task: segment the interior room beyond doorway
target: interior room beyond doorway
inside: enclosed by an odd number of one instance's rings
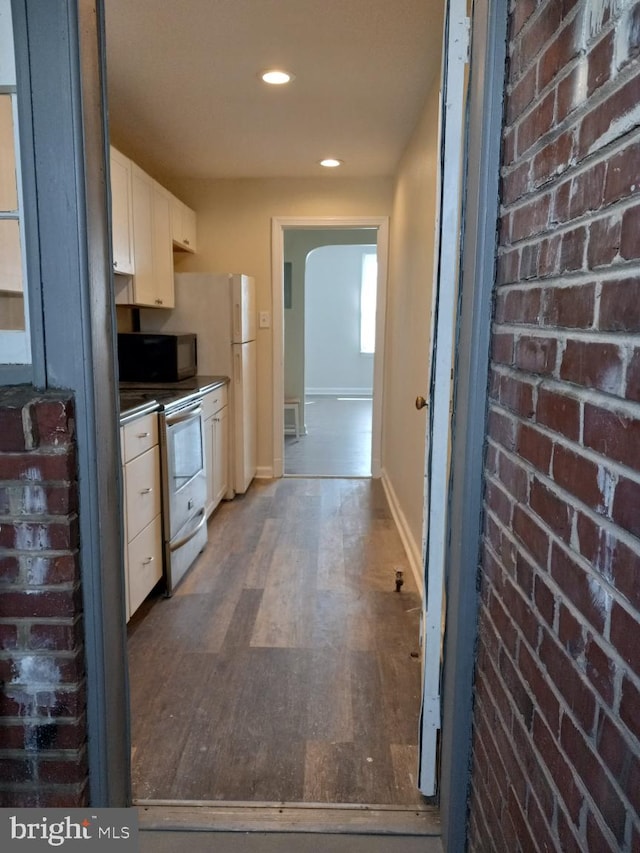
[[[372,397],[349,397],[318,395],[306,395],[304,402],[304,433],[297,436],[289,429],[285,436],[285,476],[366,477],[371,476],[371,435]]]
[[[284,366],[285,422],[284,475],[367,477],[372,474],[372,434],[377,291],[376,230],[369,228],[343,228],[339,229],[286,229],[284,233],[284,316],[285,338]]]

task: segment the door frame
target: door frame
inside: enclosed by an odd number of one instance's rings
[[[19,51],[27,67],[23,76],[24,94],[38,118],[35,136],[20,140],[32,198],[30,235],[42,228],[48,254],[42,256],[39,238],[29,239],[28,258],[39,269],[41,263],[56,279],[48,282],[47,312],[33,306],[34,382],[41,388],[48,382],[72,389],[78,402],[76,427],[81,441],[78,463],[81,475],[80,518],[82,541],[89,544],[83,557],[84,625],[87,655],[90,798],[93,806],[116,807],[130,804],[124,598],[120,560],[122,531],[118,519],[119,451],[115,418],[115,337],[110,285],[109,234],[106,195],[108,160],[104,138],[106,111],[103,87],[94,73],[81,75],[81,54],[91,67],[91,45],[104,53],[103,0],[47,3],[45,9],[57,15],[55,28],[50,25],[39,0],[12,0],[13,15],[31,16],[31,28],[24,28],[24,45],[38,43],[31,52]],[[468,165],[458,356],[456,371],[450,529],[460,532],[449,541],[447,620],[444,655],[443,715],[440,800],[444,848],[450,853],[465,850],[472,716],[474,649],[478,595],[476,587],[482,510],[482,473],[492,286],[494,273],[506,35],[508,8],[507,0],[474,0],[471,78],[469,101],[469,150],[475,152]],[[274,338],[280,338],[279,358],[280,382],[282,387],[283,312],[274,324]],[[388,217],[353,218],[346,223],[370,223],[387,230]],[[65,272],[72,258],[82,262],[82,275]],[[83,188],[94,187],[92,205],[85,205]],[[91,266],[87,244],[102,261]],[[92,132],[83,127],[83,101]],[[301,219],[275,219],[280,228]],[[63,200],[64,215],[51,216]],[[75,306],[72,325],[68,323],[68,307]],[[78,10],[83,14],[82,28],[74,16]],[[51,98],[46,82],[58,87]],[[68,209],[68,199],[77,199],[77,205]],[[50,134],[56,129],[54,148]],[[68,329],[76,330],[69,342]],[[61,305],[67,313],[62,323]]]
[[[284,233],[286,229],[338,230],[343,229],[375,228],[378,266],[376,319],[376,342],[375,346],[372,415],[371,477],[378,478],[382,475],[382,428],[385,328],[386,320],[387,281],[389,242],[389,216],[337,217],[272,217],[272,269],[271,278],[272,300],[272,337],[273,477],[280,479],[284,474]]]
[[[470,71],[467,105],[466,179],[462,213],[463,231],[456,355],[454,374],[449,520],[446,558],[447,592],[442,681],[442,718],[439,793],[443,846],[447,853],[465,852],[471,773],[474,675],[478,603],[478,581],[483,513],[483,474],[493,287],[494,283],[499,205],[500,162],[508,15],[508,0],[473,0]]]

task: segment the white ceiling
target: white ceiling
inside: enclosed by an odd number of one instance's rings
[[[107,39],[107,81],[112,142],[157,177],[293,177],[335,173],[345,176],[391,176],[420,114],[428,86],[440,69],[443,0],[105,0]],[[294,82],[284,87],[267,87],[259,78],[259,72],[276,65],[296,74]],[[316,162],[327,155],[345,160],[343,168],[326,171]]]

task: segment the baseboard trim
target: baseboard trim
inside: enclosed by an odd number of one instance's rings
[[[356,388],[305,388],[305,396],[354,396],[367,398],[371,398],[373,394],[373,389],[360,387]]]
[[[432,836],[440,836],[441,830],[438,808],[429,805],[397,806],[349,804],[223,802],[213,801],[180,801],[142,800],[136,802],[140,831],[178,831],[277,832],[306,832]]]
[[[424,582],[423,578],[424,572],[423,563],[420,551],[411,534],[407,521],[387,472],[383,469],[381,473],[381,479],[390,508],[409,561],[410,567],[420,594],[424,594]]]
[[[259,466],[256,471],[255,478],[258,479],[274,479],[273,466]]]

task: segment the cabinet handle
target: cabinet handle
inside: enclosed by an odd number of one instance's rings
[[[150,433],[148,432],[138,433],[137,436],[140,440],[141,439],[149,437]]]
[[[143,494],[148,494],[152,492],[154,490],[150,487],[143,489],[138,493]]]
[[[220,423],[221,419],[218,417],[214,417],[214,421],[217,423]]]
[[[155,557],[152,556],[148,557],[142,561],[142,565],[147,565],[153,562],[154,558]]]
[[[159,298],[156,298],[155,300],[155,304],[161,305],[163,304],[163,300]]]
[[[189,241],[186,237],[183,241],[185,245],[190,245]]]
[[[115,259],[112,266],[117,267],[118,265],[118,263]]]

